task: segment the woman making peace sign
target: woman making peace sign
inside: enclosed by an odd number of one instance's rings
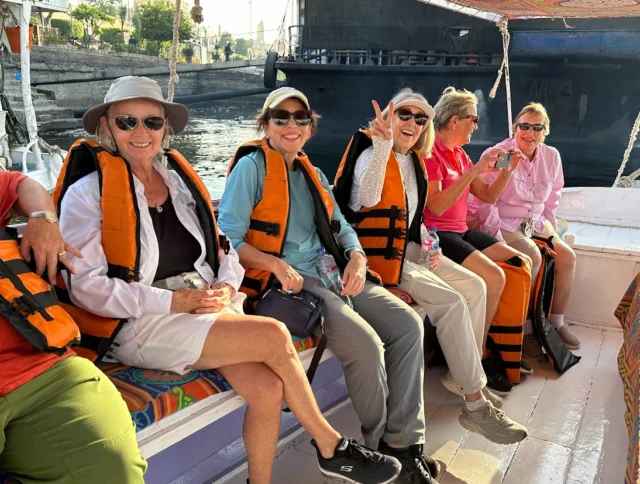
[[[370,130],[357,132],[352,139],[337,174],[334,191],[345,217],[354,225],[372,270],[380,274],[385,285],[397,285],[399,289],[410,294],[425,311],[434,325],[451,373],[443,378],[444,387],[466,398],[460,421],[464,427],[498,443],[515,443],[527,437],[525,428],[511,420],[495,407],[502,406],[502,400],[486,389],[487,379],[480,360],[485,326],[486,288],[481,278],[438,253],[429,261],[430,269],[418,264],[420,252],[422,216],[427,194],[426,170],[422,157],[429,157],[434,142],[433,109],[423,96],[406,88],[397,93],[384,111],[380,111],[377,102],[373,101],[376,118],[371,122]]]

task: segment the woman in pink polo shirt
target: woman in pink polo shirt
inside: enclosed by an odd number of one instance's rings
[[[487,288],[486,321],[493,321],[505,283],[504,271],[494,262],[509,260],[515,256],[527,257],[510,246],[483,232],[469,228],[466,222],[469,193],[488,203],[494,203],[506,187],[513,172],[520,162],[522,154],[513,148],[510,166],[499,170],[492,166],[508,151],[504,149],[493,149],[483,155],[475,166],[462,147],[470,142],[472,134],[477,128],[479,117],[477,113],[477,96],[466,90],[459,91],[452,87],[447,87],[435,107],[434,126],[436,130],[436,138],[431,157],[426,162],[428,177],[428,190],[427,205],[424,212],[426,227],[436,227],[444,255],[478,275],[485,281]],[[499,174],[493,183],[489,184],[480,175],[486,172],[495,172]]]
[[[512,181],[494,203],[487,203],[475,199],[469,210],[477,214],[480,230],[526,254],[532,259],[532,279],[536,279],[541,263],[540,251],[531,239],[532,234],[553,238],[554,249],[557,253],[555,267],[555,286],[552,306],[549,318],[568,348],[575,349],[580,348],[580,341],[564,323],[564,316],[574,280],[576,261],[576,254],[558,235],[556,214],[564,182],[561,160],[558,150],[543,143],[550,130],[550,122],[545,107],[537,103],[530,103],[518,114],[513,127],[514,137],[500,143],[494,148],[503,149],[519,149],[526,158],[514,169]],[[533,333],[531,319],[526,319],[523,352],[532,359],[541,359],[542,353],[539,344]],[[494,173],[485,173],[482,177],[487,184],[497,180]]]

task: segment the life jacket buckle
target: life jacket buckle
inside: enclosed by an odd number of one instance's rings
[[[14,307],[19,313],[24,315],[26,313],[29,315],[33,315],[41,309],[40,304],[32,297],[28,295],[24,294],[22,296],[15,298],[13,303]]]
[[[332,233],[337,234],[339,234],[341,229],[341,222],[338,220],[331,220],[331,229]]]

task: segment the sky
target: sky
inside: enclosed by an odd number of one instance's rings
[[[250,30],[249,17],[249,0],[201,0],[200,4],[203,9],[204,25],[214,26],[215,32],[220,24],[222,31],[228,31],[236,38],[247,37]],[[287,9],[286,27],[291,24],[291,12],[293,4],[297,4],[296,0],[252,0],[253,20],[253,28],[254,34],[258,23],[263,20],[265,28],[265,42],[272,42],[276,38],[278,28]],[[132,6],[135,0],[122,0]],[[193,0],[184,0],[189,6],[193,6]],[[78,4],[80,0],[69,0],[73,4]]]

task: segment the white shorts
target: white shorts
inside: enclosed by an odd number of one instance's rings
[[[190,367],[200,358],[205,341],[211,327],[221,314],[230,313],[242,314],[242,298],[235,297],[233,304],[223,312],[206,314],[179,313],[162,315],[147,315],[127,322],[114,340],[119,346],[114,345],[109,355],[116,360],[125,365],[148,369],[171,371],[180,374],[184,374],[190,371]]]

